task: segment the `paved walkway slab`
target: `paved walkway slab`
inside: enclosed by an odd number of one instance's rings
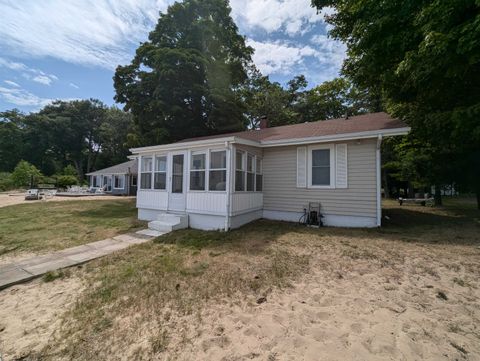
[[[124,234],[115,237],[91,243],[62,250],[48,254],[25,259],[12,263],[0,265],[0,290],[13,285],[31,280],[48,272],[80,264],[95,259],[128,247],[134,244],[138,244],[146,242],[161,234],[156,233],[152,235],[148,230],[144,230],[137,233]]]

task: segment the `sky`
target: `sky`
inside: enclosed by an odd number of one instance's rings
[[[97,98],[109,105],[114,104],[113,76],[116,66],[130,63],[139,44],[147,39],[156,24],[159,12],[165,12],[172,0],[0,0],[0,111],[16,108],[26,112],[37,111],[55,99],[68,100],[74,99]],[[230,0],[232,16],[239,28],[240,33],[246,36],[247,44],[256,49],[252,59],[262,73],[283,84],[297,75],[304,73],[311,87],[338,76],[346,49],[344,45],[328,37],[328,26],[324,20],[324,12],[320,13],[310,6],[310,0]]]

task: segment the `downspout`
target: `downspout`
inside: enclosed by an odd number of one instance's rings
[[[381,150],[382,136],[383,135],[379,134],[377,139],[376,152],[376,186],[377,214],[376,219],[377,217],[377,227],[381,226],[382,213],[381,202]]]
[[[231,143],[227,141],[225,145],[227,149],[227,157],[228,165],[227,163],[226,186],[226,210],[225,225],[224,230],[227,231],[230,229],[231,223],[231,218],[230,220],[231,212],[231,189],[232,181],[231,183],[232,175],[231,177],[232,167],[232,147]]]

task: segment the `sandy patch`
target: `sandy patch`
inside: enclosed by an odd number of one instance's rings
[[[326,230],[324,234],[287,233],[274,241],[295,252],[310,255],[309,270],[292,282],[292,287],[281,290],[273,287],[265,292],[238,293],[221,299],[211,299],[203,309],[203,302],[188,315],[179,316],[160,303],[146,303],[114,320],[107,333],[89,334],[85,345],[98,347],[97,358],[78,354],[79,359],[105,359],[105,355],[121,360],[280,360],[480,360],[480,250],[477,245],[461,245],[408,242],[378,237],[366,238],[364,233],[338,236],[334,230]],[[49,284],[39,282],[0,292],[0,321],[6,328],[0,334],[5,355],[18,355],[40,349],[48,343],[53,351],[61,347],[62,333],[53,338],[52,331],[57,328],[62,311],[68,308],[82,289],[81,283],[74,277]],[[117,301],[128,303],[130,294],[125,294]],[[60,355],[53,353],[45,358],[59,360]],[[266,296],[266,302],[257,303],[259,296]],[[188,291],[190,285],[182,284],[179,289]],[[72,332],[77,331],[73,320]]]
[[[0,194],[0,207],[4,207],[12,205],[30,203],[28,204],[42,202],[60,201],[95,200],[101,200],[124,199],[132,199],[136,197],[116,196],[112,196],[108,195],[102,196],[95,196],[73,197],[65,197],[55,196],[55,197],[43,200],[25,200],[23,193],[14,193],[10,194]]]
[[[47,342],[53,333],[59,326],[61,322],[61,316],[83,290],[84,286],[78,277],[74,276],[46,283],[39,279],[26,284],[14,286],[0,291],[0,355],[6,360],[25,357],[36,351],[40,350]]]
[[[306,275],[291,289],[284,291],[274,290],[267,298],[267,302],[259,305],[252,299],[236,304],[214,306],[202,313],[200,327],[190,331],[191,342],[177,348],[174,358],[180,360],[345,360],[480,360],[480,294],[478,276],[479,268],[472,274],[474,267],[480,267],[480,251],[473,255],[470,247],[428,247],[412,245],[405,247],[395,244],[396,255],[392,257],[386,251],[384,259],[352,259],[342,256],[332,257],[336,247],[322,247],[322,252],[315,252],[311,273]],[[395,265],[397,256],[403,260]],[[440,292],[446,296],[446,300],[439,296]],[[164,359],[171,357],[167,352]],[[467,283],[460,286],[461,280]]]

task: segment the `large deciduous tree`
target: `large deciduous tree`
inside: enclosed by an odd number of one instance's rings
[[[188,137],[239,130],[245,127],[244,109],[239,90],[247,79],[247,68],[251,61],[252,48],[246,46],[244,37],[238,34],[238,29],[230,15],[231,10],[227,0],[187,0],[170,5],[166,13],[161,14],[155,29],[150,33],[148,41],[140,45],[131,64],[117,68],[114,78],[117,101],[125,104],[126,110],[132,111],[138,133],[138,144],[145,145],[169,142]]]
[[[101,150],[104,140],[102,136],[102,128],[106,122],[107,109],[105,105],[98,100],[92,99],[91,100],[69,101],[71,102],[57,101],[47,106],[40,111],[37,116],[37,122],[48,122],[49,129],[46,133],[51,137],[51,151],[55,153],[58,157],[63,159],[65,163],[72,162],[76,168],[79,179],[83,181],[85,172],[91,171]]]
[[[405,119],[412,127],[414,135],[433,155],[425,167],[431,167],[436,183],[447,183],[440,163],[448,160],[457,166],[454,173],[457,184],[477,193],[478,205],[480,209],[480,27],[480,3],[474,0],[417,0],[395,1],[360,0],[312,0],[313,5],[319,9],[332,6],[336,11],[326,19],[333,27],[330,35],[347,43],[348,55],[342,71],[359,86],[380,91],[390,112]]]

